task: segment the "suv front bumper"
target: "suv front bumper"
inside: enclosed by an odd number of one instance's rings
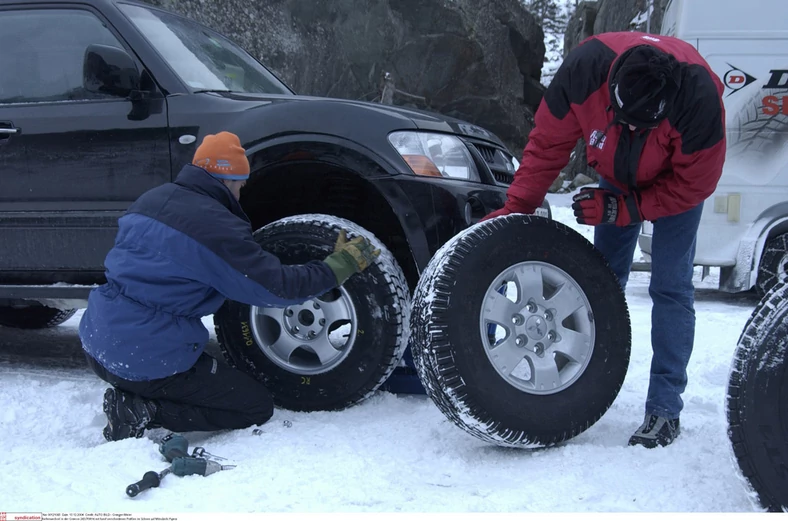
[[[408,174],[403,174],[386,179],[379,179],[376,184],[387,199],[400,220],[419,272],[425,269],[433,255],[449,240],[461,231],[474,224],[491,212],[502,207],[505,203],[507,186],[449,179],[424,177]],[[549,203],[545,200],[535,214],[548,218],[551,218]]]

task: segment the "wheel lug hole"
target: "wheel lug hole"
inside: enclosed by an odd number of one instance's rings
[[[300,330],[298,326],[294,326],[291,331],[295,334],[299,332]]]
[[[326,324],[326,320],[324,318],[320,318],[318,322],[320,326],[324,326]]]
[[[288,308],[285,311],[286,316],[291,317],[295,314],[294,313],[292,309]]]
[[[319,303],[315,302],[313,304],[314,309],[320,309],[320,307]]]

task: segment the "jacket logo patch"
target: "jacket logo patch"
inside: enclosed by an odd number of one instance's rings
[[[604,132],[600,130],[594,130],[591,134],[589,138],[589,145],[603,151],[606,140],[606,136]]]

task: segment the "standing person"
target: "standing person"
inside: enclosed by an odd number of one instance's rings
[[[174,182],[155,187],[141,196],[120,219],[115,243],[105,260],[107,283],[90,292],[88,306],[80,322],[79,332],[89,366],[101,378],[113,386],[105,391],[103,407],[108,422],[102,433],[108,441],[141,436],[146,428],[162,427],[176,432],[238,429],[267,422],[273,414],[273,400],[264,385],[247,374],[227,366],[203,352],[210,335],[200,319],[216,312],[227,298],[258,306],[284,306],[305,301],[340,285],[353,274],[366,269],[380,253],[362,236],[347,242],[344,230],[340,234],[333,253],[322,261],[312,261],[302,265],[286,266],[255,243],[250,222],[239,204],[240,192],[250,174],[249,162],[237,136],[227,132],[206,136],[194,155],[192,164],[184,166]]]
[[[543,200],[549,187],[567,163],[579,137],[585,138],[589,165],[600,173],[599,187],[582,189],[574,198],[573,210],[579,223],[595,226],[594,243],[608,261],[625,289],[642,220],[654,222],[649,294],[652,300],[651,340],[653,352],[644,421],[628,442],[650,448],[671,444],[680,432],[681,395],[687,386],[687,367],[693,348],[695,327],[693,267],[697,231],[704,201],[713,193],[721,175],[726,151],[723,85],[693,46],[679,39],[635,32],[603,33],[586,39],[566,57],[545,94],[535,117],[535,124],[503,208],[489,214],[485,219],[512,213],[533,213]]]

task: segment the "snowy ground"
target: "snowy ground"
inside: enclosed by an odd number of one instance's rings
[[[105,386],[85,368],[76,331],[79,314],[63,326],[47,332],[26,333],[0,328],[0,511],[69,512],[223,512],[442,511],[462,512],[753,511],[743,484],[738,480],[729,450],[724,413],[724,396],[730,361],[741,330],[755,303],[752,297],[732,296],[712,290],[714,281],[698,282],[696,347],[689,370],[681,437],[669,448],[654,450],[626,447],[628,437],[641,421],[650,359],[648,273],[634,273],[627,294],[633,321],[633,346],[630,370],[620,395],[606,415],[589,430],[559,448],[536,451],[502,449],[484,444],[455,427],[424,396],[398,396],[382,393],[359,406],[337,413],[294,413],[279,410],[260,436],[251,435],[252,429],[211,435],[189,435],[190,442],[229,459],[239,467],[207,477],[166,477],[161,486],[130,500],[124,493],[126,486],[140,479],[146,471],[165,467],[153,441],[147,438],[106,443],[100,434],[105,421],[100,406]],[[568,206],[569,195],[549,196],[557,218],[591,237],[591,229],[575,225]]]

